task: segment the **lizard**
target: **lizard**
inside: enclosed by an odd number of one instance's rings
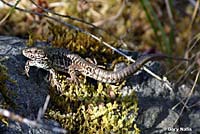
[[[56,48],[48,47],[44,48],[40,47],[29,47],[31,48],[26,48],[22,50],[22,54],[29,59],[26,63],[25,66],[25,72],[28,77],[29,77],[29,72],[30,66],[36,66],[36,67],[44,69],[50,72],[50,75],[53,80],[54,85],[59,85],[59,84],[56,80],[56,71],[58,71],[66,73],[70,75],[70,78],[67,78],[73,82],[78,83],[77,74],[81,74],[85,76],[89,77],[101,82],[106,83],[114,84],[122,81],[129,76],[141,69],[144,64],[151,60],[157,60],[169,58],[181,60],[186,60],[181,58],[176,58],[169,56],[161,54],[151,54],[144,56],[138,58],[135,63],[133,63],[126,67],[120,70],[114,71],[109,71],[98,67],[98,65],[92,63],[84,59],[77,54],[75,54],[71,52],[67,49],[61,48]]]

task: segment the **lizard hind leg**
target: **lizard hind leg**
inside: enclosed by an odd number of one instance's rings
[[[54,69],[50,69],[49,72],[50,70],[50,75],[49,80],[51,83],[51,84],[52,87],[57,86],[55,87],[59,90],[57,91],[62,91],[61,83],[59,82],[55,71]]]
[[[93,60],[90,58],[85,58],[85,60],[92,64],[98,65],[97,64],[97,62],[95,58],[93,58]]]
[[[73,65],[70,65],[68,68],[68,72],[70,76],[71,77],[66,79],[68,80],[73,83],[74,83],[79,86],[80,86],[80,83],[78,79],[76,70],[75,70]]]
[[[90,58],[86,58],[85,60],[92,64],[93,64],[100,68],[105,69],[106,67],[102,65],[98,65],[97,61],[94,57],[93,60]]]

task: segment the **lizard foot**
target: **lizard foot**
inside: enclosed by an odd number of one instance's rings
[[[69,78],[66,79],[68,80],[72,83],[76,84],[76,85],[80,86],[80,83],[78,79],[76,78],[78,77],[72,77],[72,76]]]
[[[60,82],[58,81],[57,76],[54,70],[52,68],[50,71],[50,75],[49,80],[51,84],[52,87],[56,87],[59,92],[63,91],[62,90],[62,87]]]

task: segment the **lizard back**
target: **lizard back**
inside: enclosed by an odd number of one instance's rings
[[[122,80],[138,71],[145,63],[151,60],[156,60],[168,58],[174,58],[169,56],[164,55],[160,54],[152,54],[141,57],[137,59],[135,63],[133,63],[126,67],[120,70],[114,71],[108,71],[100,68],[96,65],[89,62],[79,56],[79,55],[71,53],[69,50],[61,48],[42,48],[34,47],[32,48],[28,48],[24,50],[23,51],[24,56],[25,56],[32,60],[28,62],[31,63],[31,66],[36,66],[44,69],[49,70],[52,68],[57,71],[62,71],[60,72],[68,73],[72,76],[73,75],[74,76],[78,73],[76,72],[83,74],[81,75],[87,76],[99,81],[106,83],[114,83],[121,82]],[[70,70],[74,74],[70,74]],[[176,59],[181,59],[179,58],[175,58]]]

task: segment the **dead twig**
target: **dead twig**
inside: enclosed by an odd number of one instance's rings
[[[30,0],[32,4],[41,9],[47,13],[50,13],[57,16],[72,19],[70,20],[74,20],[88,25],[92,27],[92,28],[101,29],[102,31],[102,29],[84,20],[74,17],[73,16],[60,14],[53,11],[45,8],[37,4],[36,4],[34,0]]]
[[[32,120],[28,119],[14,113],[15,112],[8,111],[10,110],[0,108],[0,115],[1,115],[15,121],[26,124],[26,125],[38,128],[41,128],[52,131],[52,132],[61,133],[67,133],[67,130],[66,130],[62,128],[60,128],[56,126],[50,126],[43,123],[42,123],[41,119],[41,115],[39,119],[40,120]],[[48,104],[49,98],[51,97],[47,96],[44,106],[42,109],[43,109],[42,111],[44,112],[45,111]]]
[[[1,25],[7,20],[5,19],[9,19],[8,18],[13,12],[15,8],[19,3],[21,0],[17,0],[17,2],[15,4],[3,18],[4,19],[0,20],[0,25]]]
[[[195,80],[189,94],[185,102],[183,107],[182,108],[178,118],[176,120],[173,126],[177,123],[184,110],[188,103],[194,91],[195,87],[197,84],[198,78],[199,80],[200,70],[200,57],[198,57],[200,54],[198,55],[197,53],[197,58],[196,63],[198,64],[199,68],[195,78]]]
[[[123,0],[122,5],[116,15],[113,16],[109,18],[96,22],[93,23],[93,25],[98,26],[100,26],[108,22],[111,22],[117,19],[122,13],[124,9],[126,4],[126,0]]]

